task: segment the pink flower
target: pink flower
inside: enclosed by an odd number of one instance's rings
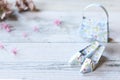
[[[1,28],[4,29],[8,26],[5,22],[2,22],[1,24]]]
[[[4,46],[1,42],[0,45],[0,49],[4,49]]]
[[[24,38],[28,37],[28,34],[24,32],[23,35]]]
[[[4,22],[1,24],[3,29],[5,29],[10,26],[6,23]]]
[[[7,27],[6,30],[7,32],[11,32],[11,31],[10,27]]]
[[[54,21],[54,24],[58,26],[62,23],[61,20],[57,19]]]
[[[17,49],[16,48],[12,49],[11,53],[12,52],[15,56],[18,52]]]
[[[7,30],[5,31],[9,32],[11,31],[10,27],[7,23],[3,22],[1,25],[1,28]]]
[[[39,32],[39,27],[35,26],[34,28],[34,32]]]

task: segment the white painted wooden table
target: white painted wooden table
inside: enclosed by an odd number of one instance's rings
[[[5,21],[8,23],[12,25],[13,25],[13,31],[9,33],[3,30],[0,30],[0,41],[4,43],[5,47],[5,50],[0,50],[0,79],[13,79],[34,80],[86,80],[91,80],[95,79],[100,80],[120,80],[120,75],[119,77],[120,71],[120,42],[120,35],[119,27],[120,23],[119,22],[120,10],[119,5],[120,1],[118,0],[114,0],[114,2],[111,0],[79,0],[34,0],[37,6],[42,11],[34,13],[30,12],[19,14],[17,12],[16,8],[13,7],[17,16],[18,16],[18,20],[16,21],[10,21],[12,20]],[[87,43],[79,43],[80,38],[79,40],[77,33],[76,32],[81,22],[81,13],[83,8],[88,4],[93,2],[102,3],[108,10],[110,17],[110,36],[114,40],[110,43],[106,43],[106,49],[100,61],[100,63],[98,67],[94,72],[82,75],[79,71],[80,67],[78,66],[72,67],[67,64],[67,62],[72,55],[84,47]],[[65,23],[61,26],[55,26],[53,23],[55,19],[61,19]],[[17,48],[19,53],[15,56],[11,53],[11,49],[14,49],[12,48]],[[39,26],[40,28],[40,32],[34,32],[33,29],[34,26]],[[24,32],[28,34],[28,35],[27,39],[22,36]],[[13,4],[14,0],[8,0]]]

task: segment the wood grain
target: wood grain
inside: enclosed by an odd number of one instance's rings
[[[119,27],[120,23],[119,22],[120,10],[119,5],[120,1],[118,0],[64,0],[34,0],[36,5],[42,11],[36,13],[32,12],[28,12],[20,14],[18,13],[16,8],[13,6],[15,1],[16,0],[7,0],[11,3],[16,15],[17,15],[18,19],[19,20],[7,20],[6,22],[13,26],[12,28],[13,30],[12,32],[8,33],[5,31],[0,29],[0,41],[5,45],[5,49],[1,50],[0,51],[0,79],[4,78],[7,79],[11,78],[12,79],[34,80],[87,80],[91,80],[95,79],[100,80],[119,80],[120,78],[119,76],[120,72],[120,42]],[[67,64],[67,62],[71,56],[81,49],[88,44],[86,43],[79,43],[78,35],[75,33],[81,23],[82,11],[84,7],[91,3],[100,3],[104,5],[107,9],[109,13],[110,17],[110,37],[114,40],[110,43],[105,43],[103,44],[107,46],[106,47],[105,51],[102,56],[100,62],[97,67],[96,70],[91,73],[85,74],[84,75],[79,72],[80,68],[80,66],[75,66],[73,67]],[[56,26],[53,24],[54,20],[59,18],[65,22],[63,26],[61,27]],[[37,33],[32,31],[34,26],[40,26],[41,31]],[[15,55],[11,52],[13,48],[17,48],[19,54]],[[26,38],[25,38],[21,35],[25,32],[29,34],[30,35]],[[97,12],[87,12],[91,15],[95,15],[93,14]],[[53,37],[52,38],[53,35],[58,35]],[[53,29],[56,28],[55,30]],[[48,32],[46,31],[49,30]]]
[[[7,23],[13,26],[13,28],[12,26],[13,31],[9,33],[4,30],[0,30],[2,32],[0,39],[3,42],[83,42],[80,36],[79,28],[82,22],[81,20],[82,14],[81,12],[72,12],[74,13],[63,12],[45,11],[44,12],[34,13],[30,13],[30,12],[22,14],[17,14],[18,16],[18,21],[8,21]],[[112,42],[120,42],[119,35],[119,20],[117,20],[115,19],[119,16],[119,12],[109,12],[110,16],[109,29],[110,27],[110,38],[114,39],[113,40]],[[54,23],[54,21],[57,19],[59,19],[64,22],[61,26],[56,26]],[[34,32],[34,27],[37,26],[40,28],[39,32]],[[26,38],[23,37],[23,33],[27,33],[28,35],[28,37]],[[92,15],[96,14],[96,12],[87,12]],[[27,23],[28,19],[30,24]],[[32,16],[30,15],[35,14]],[[98,11],[97,14],[99,14]],[[30,16],[25,16],[28,15]],[[71,20],[72,18],[72,22]],[[99,20],[99,17],[98,18]]]
[[[49,78],[54,80],[55,79],[65,79],[76,80],[80,78],[88,80],[91,79],[99,79],[97,80],[105,79],[109,79],[110,77],[110,80],[115,79],[113,78],[118,77],[118,80],[119,80],[119,76],[120,67],[119,69],[120,63],[120,58],[117,56],[120,56],[119,51],[119,49],[120,45],[117,43],[112,43],[106,44],[106,48],[107,47],[102,57],[98,66],[94,72],[82,75],[79,71],[80,67],[81,66],[73,66],[73,67],[67,64],[67,62],[72,55],[82,48],[88,44],[86,43],[5,43],[6,47],[6,51],[2,50],[4,51],[0,52],[0,71],[1,73],[0,77],[3,78],[17,78],[24,79],[24,78],[28,80],[35,79],[35,80],[39,79],[43,78],[41,79],[49,80]],[[17,47],[19,51],[18,55],[14,56],[10,51],[10,49],[13,47]],[[10,74],[15,74],[13,75],[8,75]],[[103,77],[100,77],[101,76]]]

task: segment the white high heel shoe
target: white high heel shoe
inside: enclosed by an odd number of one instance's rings
[[[99,45],[99,46],[94,53],[91,58],[86,58],[81,67],[80,71],[81,73],[85,73],[92,72],[95,68],[99,61],[101,56],[102,56],[103,50],[104,52],[105,47],[101,45]]]
[[[99,45],[100,44],[96,41],[92,43],[83,49],[78,52],[74,55],[72,56],[68,62],[70,65],[80,65],[84,62],[85,58],[87,58],[91,57],[93,53],[97,48]]]

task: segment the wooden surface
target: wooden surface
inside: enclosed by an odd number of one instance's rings
[[[111,0],[39,0],[34,0],[37,6],[41,11],[36,13],[29,12],[20,14],[18,12],[17,14],[17,10],[14,6],[15,13],[18,17],[18,21],[10,20],[5,21],[13,26],[13,31],[9,33],[3,30],[0,30],[0,41],[4,43],[6,49],[0,50],[0,78],[3,79],[9,79],[9,78],[13,79],[34,80],[87,80],[91,80],[95,79],[100,80],[119,80],[120,78],[119,76],[120,72],[120,42],[119,27],[120,23],[119,22],[120,10],[119,5],[120,1],[118,0],[114,0],[114,2]],[[107,9],[109,13],[110,17],[110,36],[113,40],[112,42],[104,44],[106,45],[106,49],[100,61],[100,63],[94,72],[90,73],[84,75],[79,72],[80,68],[79,66],[72,67],[67,64],[67,62],[72,55],[88,44],[86,43],[79,43],[79,39],[77,34],[75,33],[80,25],[81,21],[82,13],[81,13],[84,7],[91,3],[100,3],[104,5]],[[55,19],[60,19],[64,21],[64,25],[59,27],[54,25],[53,23]],[[11,49],[12,49],[17,47],[18,53],[16,56],[11,53]],[[33,29],[34,26],[39,26],[40,28],[40,32],[34,32]],[[26,39],[22,35],[25,31],[29,35]],[[13,4],[14,0],[8,0]],[[88,12],[92,15],[94,13]]]

